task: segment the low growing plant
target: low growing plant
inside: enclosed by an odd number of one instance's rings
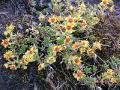
[[[102,0],[102,2],[98,5],[90,6],[92,5],[87,5],[82,1],[77,0],[78,5],[71,5],[70,1],[68,0],[67,1],[67,3],[63,4],[62,2],[58,2],[53,0],[53,13],[49,16],[44,15],[41,11],[39,19],[40,21],[39,25],[34,26],[34,25],[24,31],[24,33],[17,32],[14,23],[10,23],[12,24],[6,26],[6,30],[4,33],[5,37],[4,38],[1,42],[1,46],[5,48],[3,54],[3,56],[6,61],[4,65],[5,67],[10,69],[12,70],[16,70],[19,68],[27,69],[27,65],[31,62],[37,61],[39,63],[38,68],[39,72],[40,71],[49,65],[53,64],[56,62],[65,63],[67,70],[71,70],[72,73],[74,78],[84,84],[89,85],[94,88],[98,83],[105,84],[103,83],[111,84],[118,83],[119,81],[119,69],[118,71],[119,64],[119,60],[112,58],[111,60],[103,60],[98,54],[98,52],[102,51],[102,48],[103,44],[102,44],[100,39],[94,35],[93,30],[95,25],[99,23],[99,21],[103,18],[105,14],[104,12],[105,10],[112,11],[113,7],[114,6],[108,4],[110,4],[109,0]],[[39,52],[39,50],[44,51],[46,50],[45,54]],[[42,38],[42,42],[40,44],[39,42],[40,38]],[[47,21],[47,25],[42,24]],[[97,14],[97,9],[99,12],[99,14]],[[57,58],[61,57],[61,59]]]

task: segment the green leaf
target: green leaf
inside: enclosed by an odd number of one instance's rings
[[[10,45],[9,46],[10,49],[16,48],[16,45],[12,44]]]
[[[28,45],[23,45],[25,44],[21,45],[21,47],[19,47],[18,51],[17,49],[17,54],[24,54],[26,50],[28,47]]]
[[[53,41],[49,38],[51,37],[44,37],[44,42],[43,40],[44,45],[50,46],[48,45]]]
[[[90,68],[86,66],[84,69],[85,73],[87,74],[91,73],[91,68]]]
[[[97,71],[97,67],[95,66],[94,65],[92,69],[94,73],[95,72]]]

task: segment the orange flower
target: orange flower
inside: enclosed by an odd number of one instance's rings
[[[72,46],[72,47],[74,50],[79,48],[79,42],[75,42]]]
[[[81,62],[81,57],[75,56],[73,56],[74,61],[72,62],[75,63],[73,64],[80,65],[82,61]]]
[[[102,0],[102,3],[106,5],[109,4],[110,0]]]
[[[66,31],[69,31],[73,29],[74,25],[74,24],[67,23],[65,29],[66,27]]]
[[[74,78],[76,78],[78,80],[82,79],[85,75],[83,71],[79,70],[75,73],[73,73]]]
[[[6,48],[10,43],[9,44],[10,39],[9,38],[7,39],[2,40],[1,45],[2,45]]]
[[[53,23],[57,22],[57,17],[54,15],[50,17],[49,16],[48,21],[49,23]]]
[[[53,47],[53,51],[56,52],[61,52],[62,48],[62,46],[60,45],[56,45]]]
[[[112,83],[117,83],[117,79],[115,78],[111,78],[110,81]]]
[[[65,45],[66,45],[70,44],[71,40],[71,37],[70,36],[66,36],[66,39],[64,41]]]
[[[67,24],[68,23],[74,23],[74,18],[70,16],[66,17]]]
[[[9,65],[9,68],[12,70],[16,70],[18,68],[14,65]]]
[[[26,54],[34,54],[36,50],[36,48],[34,47],[32,47],[28,50],[27,50]]]

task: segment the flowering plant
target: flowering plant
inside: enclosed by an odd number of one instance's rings
[[[104,11],[109,9],[109,11],[113,11],[113,6],[109,7],[109,0],[102,0],[102,4],[93,6],[87,5],[86,6],[84,2],[77,0],[78,4],[74,6],[73,4],[72,6],[68,0],[66,4],[61,3],[63,2],[56,1],[56,2],[53,0],[53,12],[50,16],[46,16],[42,13],[40,11],[40,15],[39,20],[40,21],[39,25],[32,25],[31,28],[26,29],[23,34],[17,31],[16,30],[15,26],[12,22],[11,24],[6,26],[6,31],[4,32],[5,38],[1,41],[1,45],[5,48],[3,55],[4,58],[7,62],[3,65],[7,68],[12,69],[10,70],[15,70],[19,68],[27,69],[27,65],[31,62],[36,61],[39,63],[38,68],[39,71],[56,62],[65,63],[67,70],[72,70],[73,77],[77,80],[81,82],[92,86],[96,86],[97,83],[106,83],[111,84],[119,82],[120,77],[119,76],[119,72],[117,68],[113,68],[114,64],[113,62],[109,63],[101,58],[98,54],[102,51],[103,45],[100,38],[95,36],[95,34],[93,30],[95,29],[95,25],[98,24],[101,19],[101,17],[104,17]],[[98,15],[96,12],[98,8],[99,8],[102,13]],[[48,21],[48,25],[44,25],[44,21]],[[42,42],[41,42],[39,38],[42,38]],[[42,51],[45,51],[45,54],[42,53]],[[112,57],[111,60],[113,60],[113,59]],[[118,59],[114,58],[116,60]]]

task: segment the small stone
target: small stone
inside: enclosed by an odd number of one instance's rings
[[[18,28],[22,30],[23,30],[23,26],[20,24],[18,24]]]
[[[97,90],[103,90],[101,87],[97,86],[96,89]]]

